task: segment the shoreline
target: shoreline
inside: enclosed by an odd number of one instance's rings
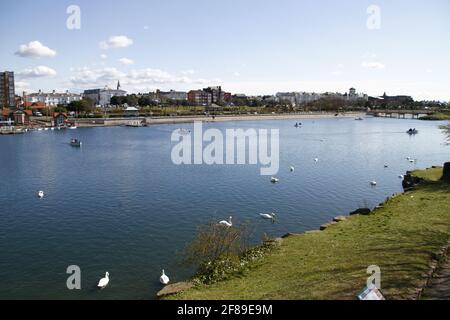
[[[164,117],[159,118],[151,117],[123,118],[113,119],[115,118],[105,119],[90,119],[74,120],[79,128],[96,127],[118,126],[130,124],[139,120],[145,120],[146,125],[173,124],[193,123],[199,121],[210,123],[217,122],[249,121],[277,120],[304,119],[320,119],[333,118],[338,119],[363,117],[367,114],[363,112],[350,112],[348,113],[341,113],[336,117],[336,113],[307,113],[285,114],[279,114],[275,115],[271,114],[263,115],[221,115],[215,116],[215,120],[210,116]]]

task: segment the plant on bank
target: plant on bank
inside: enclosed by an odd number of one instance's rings
[[[183,258],[183,263],[196,269],[196,274],[193,280],[195,283],[206,284],[211,284],[225,279],[231,275],[242,272],[249,267],[250,263],[262,258],[265,254],[272,246],[270,242],[266,242],[262,245],[254,248],[250,248],[250,239],[252,232],[249,224],[234,224],[232,228],[223,227],[212,221],[204,225],[200,226],[192,242],[188,244],[182,254]]]

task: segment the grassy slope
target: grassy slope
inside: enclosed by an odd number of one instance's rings
[[[381,268],[382,290],[387,299],[408,299],[414,297],[416,287],[420,286],[422,275],[428,271],[431,255],[450,239],[450,185],[442,182],[434,182],[430,181],[414,190],[390,200],[383,209],[379,209],[369,216],[355,216],[330,228],[323,232],[295,236],[285,239],[280,249],[271,253],[260,263],[242,275],[233,277],[228,280],[209,286],[201,286],[171,298],[184,299],[352,299],[365,287],[367,277],[366,270],[369,265],[377,265]],[[437,180],[442,174],[442,168],[416,172],[416,175],[432,180]]]

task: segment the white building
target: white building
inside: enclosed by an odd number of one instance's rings
[[[118,82],[117,89],[108,89],[110,88],[106,87],[103,89],[95,89],[85,90],[83,94],[83,97],[89,98],[93,101],[95,105],[106,106],[110,105],[111,101],[111,98],[115,96],[126,96],[127,92],[123,90],[120,90],[120,85]]]
[[[74,101],[80,101],[83,97],[79,94],[71,93],[67,91],[64,93],[56,93],[54,89],[52,93],[44,93],[40,89],[38,93],[25,94],[26,100],[27,102],[34,103],[38,102],[45,103],[46,106],[55,107],[59,105],[67,105]]]

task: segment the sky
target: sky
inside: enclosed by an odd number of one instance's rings
[[[88,88],[115,87],[119,79],[123,89],[133,93],[172,89],[185,91],[219,84],[227,91],[251,95],[272,94],[283,91],[332,92],[347,92],[350,87],[373,96],[404,94],[411,95],[418,100],[433,100],[450,101],[450,0],[409,1],[403,0],[271,0],[130,0],[126,1],[110,0],[17,0],[0,2],[0,70],[14,71],[16,78],[16,93],[43,91],[63,91],[80,92]]]

